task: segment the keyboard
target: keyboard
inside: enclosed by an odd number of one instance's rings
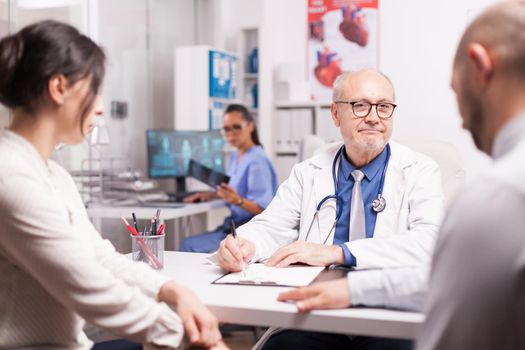
[[[174,203],[183,203],[184,198],[185,198],[196,193],[199,193],[199,191],[189,191],[187,192],[178,192],[166,193],[168,194],[168,198],[167,202]]]

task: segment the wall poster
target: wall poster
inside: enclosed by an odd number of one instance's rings
[[[310,90],[313,99],[320,102],[331,102],[332,85],[336,77],[344,71],[354,70],[362,68],[378,68],[378,0],[308,0],[308,78],[310,82]]]

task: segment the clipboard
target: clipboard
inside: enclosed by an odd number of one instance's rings
[[[191,158],[188,167],[188,175],[214,188],[222,183],[229,183],[230,177],[225,174],[210,168],[192,159]]]
[[[212,284],[255,286],[288,287],[301,287],[309,285],[325,268],[324,266],[316,266],[294,265],[282,268],[272,267],[265,266],[263,263],[248,264],[245,275],[242,275],[242,272],[232,272],[224,274],[212,282]]]

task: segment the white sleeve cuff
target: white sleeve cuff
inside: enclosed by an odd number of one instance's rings
[[[158,306],[160,313],[159,317],[155,325],[149,329],[146,337],[147,349],[177,348],[180,346],[183,339],[184,329],[180,318],[166,303],[159,303]]]
[[[351,305],[355,306],[381,306],[385,299],[381,285],[381,270],[369,270],[367,271],[355,271],[348,273],[347,281],[349,285]]]
[[[349,273],[347,279],[349,285],[351,301],[352,305],[358,305],[378,307],[385,307],[408,310],[413,310],[418,311],[422,309],[428,288],[429,266],[422,267],[413,267],[392,269],[372,270],[357,271]]]

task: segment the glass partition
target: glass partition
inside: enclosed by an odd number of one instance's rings
[[[33,22],[45,19],[54,19],[71,24],[89,36],[103,47],[107,56],[106,75],[101,91],[106,111],[104,116],[111,141],[110,145],[104,147],[104,155],[128,159],[134,168],[146,170],[146,149],[145,130],[152,128],[174,128],[174,51],[177,46],[195,45],[196,32],[195,25],[196,6],[194,1],[184,0],[157,1],[145,0],[0,0],[0,37],[16,31]],[[66,146],[56,153],[56,160],[68,170],[80,170],[83,159],[88,158],[88,146],[86,142],[82,145],[73,147]],[[0,127],[6,126],[9,121],[8,111],[0,105]]]
[[[10,11],[9,7],[11,2],[7,0],[0,0],[0,38],[3,37],[9,33],[9,21]],[[0,129],[1,129],[7,126],[9,122],[9,113],[7,109],[0,104]]]

